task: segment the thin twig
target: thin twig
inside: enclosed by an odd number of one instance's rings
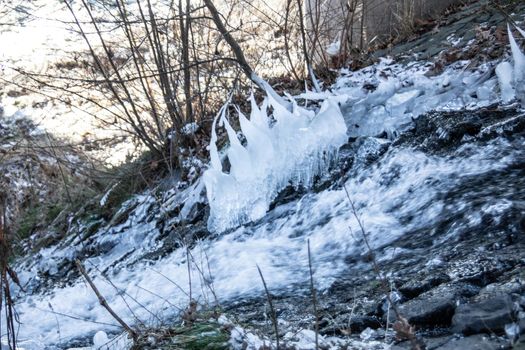
[[[389,290],[389,284],[387,280],[381,272],[373,250],[370,244],[363,224],[358,214],[354,203],[351,199],[348,191],[346,185],[342,185],[352,209],[352,213],[356,219],[360,229],[371,260],[372,262],[373,268],[380,283],[385,293],[388,304],[391,305],[397,320],[394,325],[394,329],[397,333],[407,337],[411,344],[413,350],[423,350],[426,346],[419,343],[416,337],[414,329],[409,323],[407,319],[402,316],[396,304],[392,301],[391,294]]]
[[[267,298],[270,308],[271,315],[272,321],[273,324],[276,337],[276,344],[277,350],[279,350],[280,346],[279,345],[279,336],[277,318],[274,306],[273,305],[272,299],[270,294],[265,280],[261,270],[259,266],[257,264],[257,269],[258,271],[264,287]]]
[[[318,340],[319,332],[319,316],[317,304],[316,290],[314,286],[313,275],[312,263],[310,245],[310,240],[307,241],[308,247],[308,259],[310,279],[310,287],[315,318],[315,342],[316,350],[319,349],[319,344]]]

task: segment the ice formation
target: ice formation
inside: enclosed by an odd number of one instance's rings
[[[525,54],[523,54],[512,33],[510,25],[508,25],[508,33],[512,54],[513,61],[514,65],[513,66],[508,62],[502,62],[496,67],[496,71],[498,78],[503,102],[508,103],[516,97],[525,105]],[[525,36],[525,32],[516,26],[521,35]]]
[[[291,103],[291,111],[274,97],[274,93],[269,92],[260,109],[252,95],[250,120],[237,108],[241,130],[248,144],[244,147],[226,117],[226,108],[222,109],[214,121],[210,149],[211,165],[204,175],[204,181],[210,206],[210,216],[207,227],[212,231],[220,232],[243,223],[263,217],[278,193],[288,185],[309,187],[313,183],[314,177],[322,172],[334,157],[339,147],[347,141],[346,133],[347,129],[339,107],[336,102],[330,99],[325,100],[317,113],[299,107],[295,102]],[[226,154],[231,165],[229,173],[224,172],[216,145],[217,137],[215,129],[217,121],[224,125],[230,144]],[[267,112],[270,108],[274,111],[271,115]]]
[[[505,103],[509,103],[515,98],[515,94],[514,89],[512,85],[513,81],[512,80],[513,69],[512,65],[508,62],[501,62],[496,68],[496,72],[499,82],[502,101]]]

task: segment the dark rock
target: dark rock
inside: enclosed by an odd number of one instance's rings
[[[186,218],[187,223],[191,224],[195,224],[199,221],[203,220],[204,216],[205,216],[207,207],[205,203],[200,202],[196,202],[190,210]]]
[[[438,274],[436,275],[432,275],[422,280],[414,279],[408,282],[403,285],[398,289],[402,294],[408,298],[414,298],[427,291],[439,285],[450,281],[450,278],[445,274]]]
[[[122,206],[113,216],[109,221],[108,227],[113,227],[121,224],[128,220],[129,216],[137,207],[139,203],[136,201],[131,201],[130,203]]]
[[[451,336],[444,336],[442,337],[430,338],[426,338],[424,339],[425,349],[429,350],[431,349],[435,349],[445,344],[451,340]],[[391,347],[391,350],[412,350],[413,348],[412,344],[410,341],[406,340]]]
[[[513,304],[509,296],[506,295],[495,298],[486,300],[478,303],[464,304],[458,306],[452,320],[452,330],[457,333],[474,334],[484,332],[502,333],[506,324],[513,322],[514,317]]]
[[[455,305],[454,300],[451,296],[447,295],[441,297],[437,297],[430,299],[423,298],[410,301],[400,307],[400,312],[403,317],[407,318],[410,324],[423,326],[446,325],[450,324],[450,321],[454,312]]]
[[[359,315],[357,316],[353,316],[346,322],[342,321],[335,324],[333,324],[327,320],[322,320],[320,324],[323,325],[322,321],[325,321],[325,327],[321,328],[320,333],[323,335],[342,335],[350,333],[353,334],[359,333],[366,329],[366,328],[377,329],[383,326],[382,322],[377,317],[373,316],[363,316]]]
[[[512,280],[507,282],[501,283],[493,283],[488,285],[481,289],[479,295],[475,297],[473,301],[479,302],[496,297],[503,295],[510,295],[514,293],[518,294],[525,291],[525,285],[518,280]]]
[[[305,193],[305,189],[301,186],[302,187],[296,188],[291,185],[289,185],[281,191],[280,191],[278,195],[273,202],[272,202],[269,207],[269,211],[279,206],[293,201],[301,197]]]
[[[441,113],[433,112],[420,116],[413,121],[413,129],[407,133],[403,134],[394,142],[394,146],[397,145],[407,143],[429,152],[436,153],[442,153],[447,152],[459,146],[463,143],[464,136],[486,139],[497,136],[503,132],[505,134],[512,134],[521,130],[525,125],[524,118],[520,115],[520,111],[515,109],[506,109],[490,106],[476,111],[467,111],[449,112]],[[502,123],[509,125],[505,128]]]
[[[378,328],[382,327],[382,324],[378,318],[373,316],[355,316],[350,320],[349,325],[352,332],[360,332],[367,328],[377,329]]]
[[[485,286],[493,281],[511,267],[496,258],[491,257],[486,254],[476,254],[465,259],[458,260],[449,266],[447,273],[452,280],[466,282],[480,286]]]
[[[455,284],[447,283],[422,294],[418,297],[407,302],[399,306],[400,314],[408,320],[412,325],[425,326],[446,326],[450,325],[454,310],[458,301],[467,297],[470,297],[478,293],[479,288],[468,284],[460,283]]]

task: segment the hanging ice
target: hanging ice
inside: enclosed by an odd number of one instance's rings
[[[511,47],[514,64],[514,84],[516,93],[516,97],[525,105],[525,55],[521,51],[516,41],[511,32],[510,26],[508,26],[509,39]],[[520,29],[520,32],[523,36],[523,33]]]
[[[516,97],[525,105],[525,56],[520,49],[511,31],[510,25],[508,25],[508,33],[514,65],[513,66],[508,62],[501,62],[496,68],[496,74],[497,74],[500,87],[502,102],[507,103]],[[516,27],[521,35],[525,36],[525,32],[519,28]]]
[[[247,146],[242,145],[226,117],[225,106],[214,120],[210,148],[211,165],[204,175],[204,181],[210,206],[210,214],[208,225],[209,231],[220,232],[240,224],[258,219],[264,216],[270,205],[280,191],[290,184],[294,186],[311,186],[315,176],[320,174],[334,158],[340,146],[347,142],[346,126],[338,105],[335,101],[328,99],[323,102],[318,113],[301,108],[295,103],[290,104],[291,111],[274,97],[270,92],[259,108],[252,95],[250,120],[237,109],[241,130],[247,141]],[[230,145],[227,151],[227,156],[231,166],[228,174],[223,171],[216,144],[217,138],[215,128],[218,121],[223,124],[227,132]],[[269,106],[273,109],[272,116],[268,115]]]
[[[496,74],[498,78],[499,84],[500,86],[501,98],[504,103],[508,103],[515,98],[515,93],[512,84],[513,66],[508,62],[502,62],[496,66]]]

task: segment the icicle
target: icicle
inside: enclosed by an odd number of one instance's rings
[[[224,115],[226,109],[226,105],[221,108],[219,112],[215,117],[212,124],[212,133],[210,143],[210,155],[212,168],[222,172],[222,166],[218,152],[217,146],[216,144],[217,140],[216,127],[217,122],[219,118],[222,119]]]
[[[280,95],[276,93],[274,89],[264,80],[254,73],[253,72],[252,80],[258,82],[259,85],[264,87],[266,93],[270,96],[283,107],[287,109],[291,109],[291,104],[283,99]]]
[[[223,122],[228,134],[228,138],[230,142],[230,146],[228,150],[228,158],[230,162],[230,173],[235,179],[239,180],[247,178],[251,176],[252,169],[252,165],[250,157],[247,151],[241,144],[235,132],[226,118],[224,118]]]
[[[509,40],[512,52],[514,63],[514,70],[515,78],[522,78],[525,73],[525,55],[521,51],[513,35],[509,24],[508,29]]]
[[[259,127],[265,130],[269,130],[268,119],[266,114],[267,104],[267,100],[265,99],[260,109],[255,100],[253,93],[252,92],[250,96],[251,108],[251,113],[250,118],[251,122],[252,122]]]
[[[520,49],[513,35],[509,24],[508,27],[509,40],[511,48],[514,64],[513,78],[515,93],[516,97],[525,105],[525,56]]]
[[[304,109],[291,102],[289,108],[283,106],[270,91],[260,108],[251,94],[250,98],[252,111],[249,121],[236,106],[241,129],[247,141],[246,147],[242,146],[235,131],[225,116],[225,111],[221,112],[220,119],[226,129],[231,144],[227,152],[231,165],[230,174],[225,174],[214,165],[204,173],[204,180],[210,205],[210,216],[208,222],[208,230],[216,232],[221,232],[227,229],[262,217],[281,190],[290,184],[294,186],[311,186],[314,178],[326,168],[335,155],[339,147],[346,142],[346,125],[336,102],[330,100],[324,101],[318,114]],[[268,105],[272,106],[275,123],[270,127],[268,112]],[[212,131],[212,143],[215,144],[216,138]]]
[[[308,71],[310,75],[315,92],[321,92],[321,86],[315,75],[315,74],[311,66],[308,66]]]
[[[513,70],[512,65],[508,62],[502,62],[496,66],[496,75],[497,75],[501,93],[501,98],[504,103],[509,103],[515,98],[515,94],[514,89],[512,86],[512,78]]]
[[[519,31],[521,35],[525,38],[525,31],[519,27],[515,25],[515,28]]]

